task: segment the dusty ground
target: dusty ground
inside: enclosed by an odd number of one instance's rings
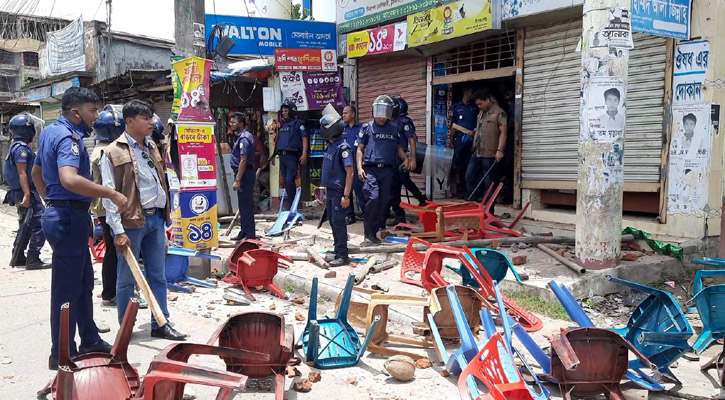
[[[32,399],[54,374],[46,368],[50,342],[48,322],[50,271],[27,271],[7,267],[16,221],[13,209],[2,207],[0,213],[0,322],[0,399]],[[400,383],[383,373],[384,358],[367,352],[357,367],[322,371],[322,381],[312,384],[312,392],[300,394],[289,389],[294,379],[287,378],[285,399],[311,399],[326,396],[350,399],[452,399],[458,397],[457,376],[444,377],[440,374],[442,367],[436,362],[432,368],[416,370],[416,379],[409,383]],[[284,314],[287,321],[294,323],[296,336],[301,334],[305,324],[309,300],[306,293],[290,293],[290,299],[305,298],[302,305],[260,292],[252,306],[232,306],[224,304],[222,296],[226,284],[220,283],[217,289],[199,289],[193,294],[178,293],[178,300],[169,303],[171,319],[179,330],[189,334],[192,342],[205,343],[216,327],[233,313],[250,310],[269,310],[273,303],[276,312]],[[150,338],[149,310],[140,310],[132,343],[129,349],[129,359],[142,375],[154,356],[172,342]],[[686,384],[687,392],[698,392],[701,399],[715,396],[714,383],[699,372],[698,363],[683,360],[675,372]],[[335,278],[324,278],[324,271],[306,262],[297,262],[289,273],[305,279],[317,276],[324,282],[341,288],[348,274],[356,270],[349,267],[338,269]],[[370,286],[374,283],[381,283],[387,286],[390,292],[418,296],[422,294],[420,288],[400,283],[398,270],[394,269],[368,278],[364,285]],[[101,283],[97,279],[94,297],[96,320],[113,330],[101,336],[112,343],[117,327],[115,308],[101,308],[99,297]],[[267,399],[274,398],[266,381],[250,384],[251,390],[234,398]],[[546,344],[545,336],[571,323],[542,316],[546,327],[534,335],[537,342],[542,345]],[[213,391],[203,387],[193,386],[188,389],[185,398],[214,399]],[[320,240],[316,246],[324,248],[324,239],[329,236],[329,225],[316,231],[316,224],[307,223],[308,228]],[[388,331],[413,336],[412,328],[390,321]],[[420,310],[402,308],[396,310],[401,316],[420,319]],[[203,359],[196,357],[192,361],[223,368],[220,360],[208,357]],[[320,301],[320,315],[333,312],[333,301]],[[629,388],[627,398],[648,398],[647,393]],[[303,378],[307,378],[310,368],[303,364],[299,368]],[[432,350],[420,351],[435,362],[435,355]],[[670,398],[661,394],[650,394],[649,398]],[[549,385],[549,389],[558,398],[557,387]],[[96,277],[100,279],[100,265],[95,264]],[[455,276],[446,272],[446,277],[454,282]],[[305,317],[301,322],[295,318],[298,313]],[[359,222],[350,231],[363,227]],[[358,242],[360,237],[352,236],[352,242]],[[45,257],[50,258],[49,249],[45,249]],[[293,287],[282,287],[289,291]]]

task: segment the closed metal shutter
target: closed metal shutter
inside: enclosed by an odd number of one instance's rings
[[[358,60],[358,86],[357,90],[358,98],[358,118],[360,122],[368,122],[372,120],[372,104],[376,97],[383,94],[402,97],[409,105],[408,115],[414,122],[416,129],[417,141],[427,144],[427,134],[426,101],[428,88],[427,84],[426,59],[422,57],[406,56],[391,56],[389,57],[364,57]],[[425,177],[421,175],[411,174],[412,179],[421,190],[425,192]]]
[[[167,101],[163,101],[155,102],[153,103],[156,113],[164,124],[166,128],[167,122],[171,115],[171,111],[172,103],[171,101]]]
[[[526,29],[524,45],[524,70],[522,129],[522,178],[525,187],[526,181],[576,181],[578,170],[578,146],[579,134],[581,53],[575,50],[582,34],[580,20],[541,27]],[[665,64],[667,40],[664,38],[634,33],[634,48],[630,53],[629,78],[627,100],[625,144],[624,175],[626,182],[660,182],[660,171],[664,109]]]

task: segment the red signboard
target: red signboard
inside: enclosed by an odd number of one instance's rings
[[[293,49],[275,48],[275,66],[277,71],[294,71],[333,72],[337,71],[337,55],[335,50],[315,49]]]

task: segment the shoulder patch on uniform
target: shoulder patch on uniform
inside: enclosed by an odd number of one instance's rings
[[[301,125],[299,129],[304,131],[305,130],[305,126],[303,125]]]
[[[369,125],[367,122],[362,124],[362,128],[367,128]]]
[[[404,127],[405,132],[406,131],[409,131],[411,129],[410,125],[406,124]]]
[[[25,158],[25,157],[29,156],[28,155],[27,151],[22,151],[21,153],[21,157]]]
[[[344,150],[342,153],[342,157],[345,158],[349,157],[350,155],[349,151],[348,150]]]
[[[79,144],[74,142],[74,143],[71,144],[71,151],[74,155],[79,156],[80,154],[80,148]]]

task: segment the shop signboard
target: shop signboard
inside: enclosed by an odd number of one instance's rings
[[[447,4],[452,2],[452,0],[336,0],[336,8],[337,12],[336,19],[339,33],[346,33],[375,25],[380,25],[386,22],[401,18],[411,14],[435,7],[442,4]],[[479,2],[482,0],[472,0],[472,2]]]
[[[180,185],[182,191],[195,190],[216,190],[217,186],[216,173],[215,143],[214,140],[214,125],[210,124],[178,124],[176,127],[177,131],[180,169]]]
[[[632,0],[631,4],[632,18],[632,30],[638,32],[654,35],[674,38],[688,40],[690,36],[691,0]]]
[[[324,49],[297,49],[277,48],[275,51],[275,67],[277,71],[314,71],[318,72],[322,71],[329,72],[333,72],[337,70],[337,59],[336,50]]]
[[[269,56],[274,55],[276,48],[311,49],[336,49],[337,45],[336,27],[335,23],[293,20],[206,14],[206,28],[207,42],[210,34],[220,37],[220,35],[227,36],[236,42],[229,55],[248,55]],[[214,27],[221,26],[221,32]]]
[[[173,241],[176,246],[194,250],[210,249],[218,246],[217,203],[217,193],[215,189],[206,191],[172,192],[172,201]]]
[[[180,91],[179,111],[177,120],[181,122],[213,122],[214,120],[210,105],[210,77],[212,61],[198,57],[191,57],[173,63],[172,66],[178,78],[178,82]]]
[[[31,89],[26,92],[26,101],[36,101],[46,99],[51,97],[52,95],[51,85],[50,85],[40,87]]]
[[[502,0],[502,20],[508,20],[542,13],[554,10],[583,5],[584,0]]]
[[[353,58],[376,54],[387,53],[404,50],[407,43],[407,22],[387,25],[382,27],[351,33],[347,35],[347,54],[348,58]]]
[[[709,41],[704,40],[690,42],[680,43],[675,47],[673,75],[673,104],[700,103],[704,102],[705,98],[705,92],[704,88],[706,76],[709,66],[709,56],[710,48]]]
[[[451,3],[407,16],[408,30],[408,47],[414,47],[433,43],[495,28],[500,26],[499,10],[494,10],[492,4],[493,0],[464,0]]]
[[[327,104],[331,104],[337,108],[341,108],[345,106],[345,101],[342,74],[339,70],[335,72],[280,72],[282,97],[283,101],[290,100],[296,104],[299,111],[318,110],[324,109]]]
[[[65,91],[72,87],[80,87],[80,77],[74,77],[74,78],[56,83],[52,84],[51,89],[52,96],[62,96]]]

